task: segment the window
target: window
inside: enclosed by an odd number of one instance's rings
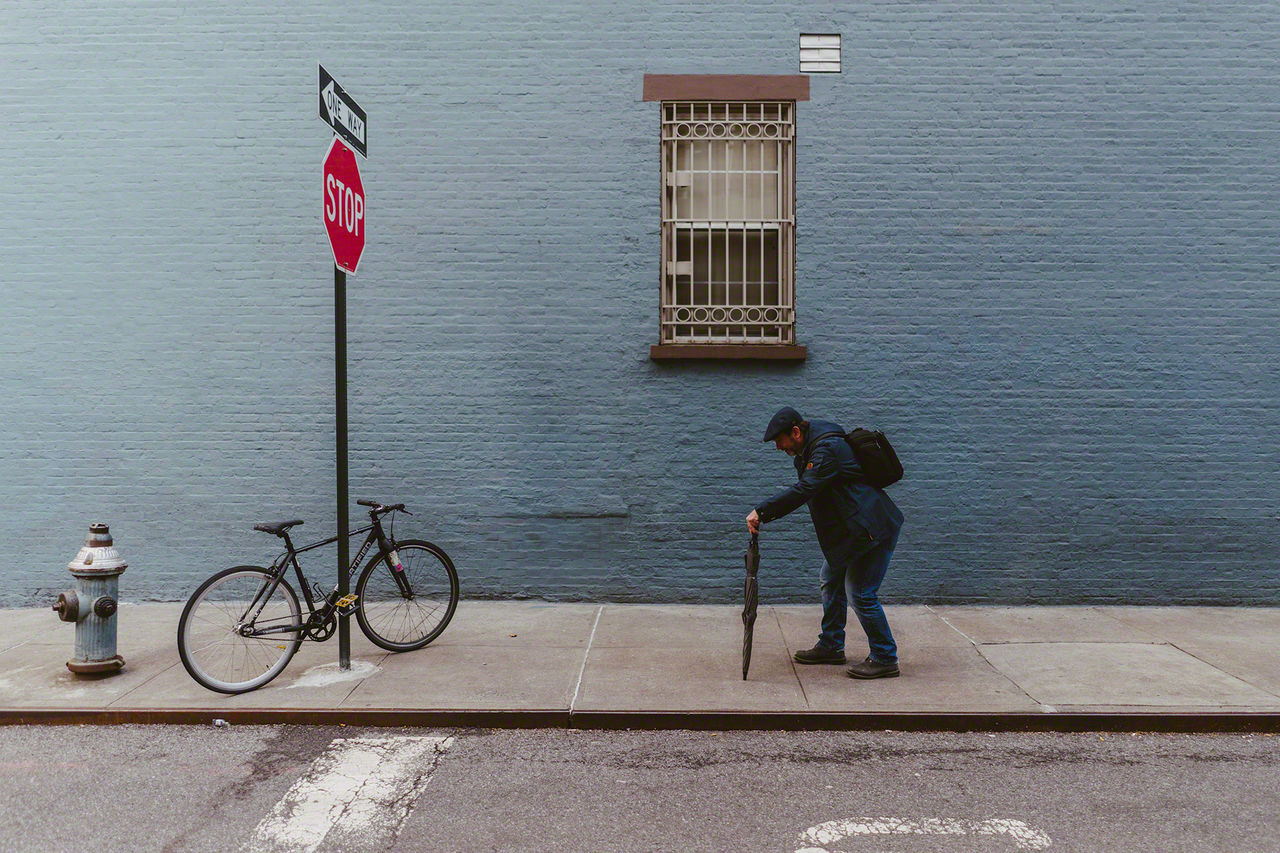
[[[652,358],[804,358],[804,348],[796,345],[795,286],[795,100],[808,97],[807,78],[646,75],[645,98],[661,101],[661,234],[659,344],[651,349]]]
[[[661,343],[790,344],[795,343],[794,280],[794,104],[787,102],[665,102],[662,106],[662,270]]]

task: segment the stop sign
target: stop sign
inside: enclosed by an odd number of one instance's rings
[[[325,158],[323,168],[323,216],[336,266],[350,273],[355,272],[365,245],[365,196],[354,153],[340,140],[335,138]]]

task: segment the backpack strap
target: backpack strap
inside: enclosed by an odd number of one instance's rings
[[[803,463],[807,464],[812,450],[820,440],[834,436],[844,437],[844,432],[834,431],[819,435],[810,442],[808,451],[805,454],[802,460]]]

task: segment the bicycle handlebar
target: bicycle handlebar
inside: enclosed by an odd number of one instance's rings
[[[393,505],[383,505],[374,501],[362,500],[357,500],[356,504],[372,508],[374,514],[383,514],[396,511],[403,512],[407,515],[413,515],[405,509],[405,505],[401,503]]]

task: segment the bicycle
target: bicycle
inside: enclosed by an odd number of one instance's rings
[[[230,694],[244,693],[266,685],[286,667],[304,639],[323,642],[336,632],[338,613],[355,614],[361,630],[375,645],[395,653],[423,648],[439,636],[451,620],[459,599],[459,581],[452,561],[441,547],[423,540],[395,541],[393,514],[391,536],[383,530],[382,516],[399,512],[410,515],[403,504],[387,505],[359,499],[356,504],[370,508],[370,525],[351,532],[350,537],[368,534],[346,571],[349,579],[372,547],[378,548],[360,575],[351,594],[339,598],[337,584],[327,596],[320,584],[309,585],[297,560],[299,554],[338,542],[338,536],[297,548],[287,532],[303,520],[258,524],[253,528],[283,538],[287,550],[267,568],[247,564],[222,570],[203,582],[188,600],[179,621],[177,639],[181,661],[194,680],[210,690]],[[304,622],[297,595],[285,577],[290,566],[294,568],[308,608]]]

